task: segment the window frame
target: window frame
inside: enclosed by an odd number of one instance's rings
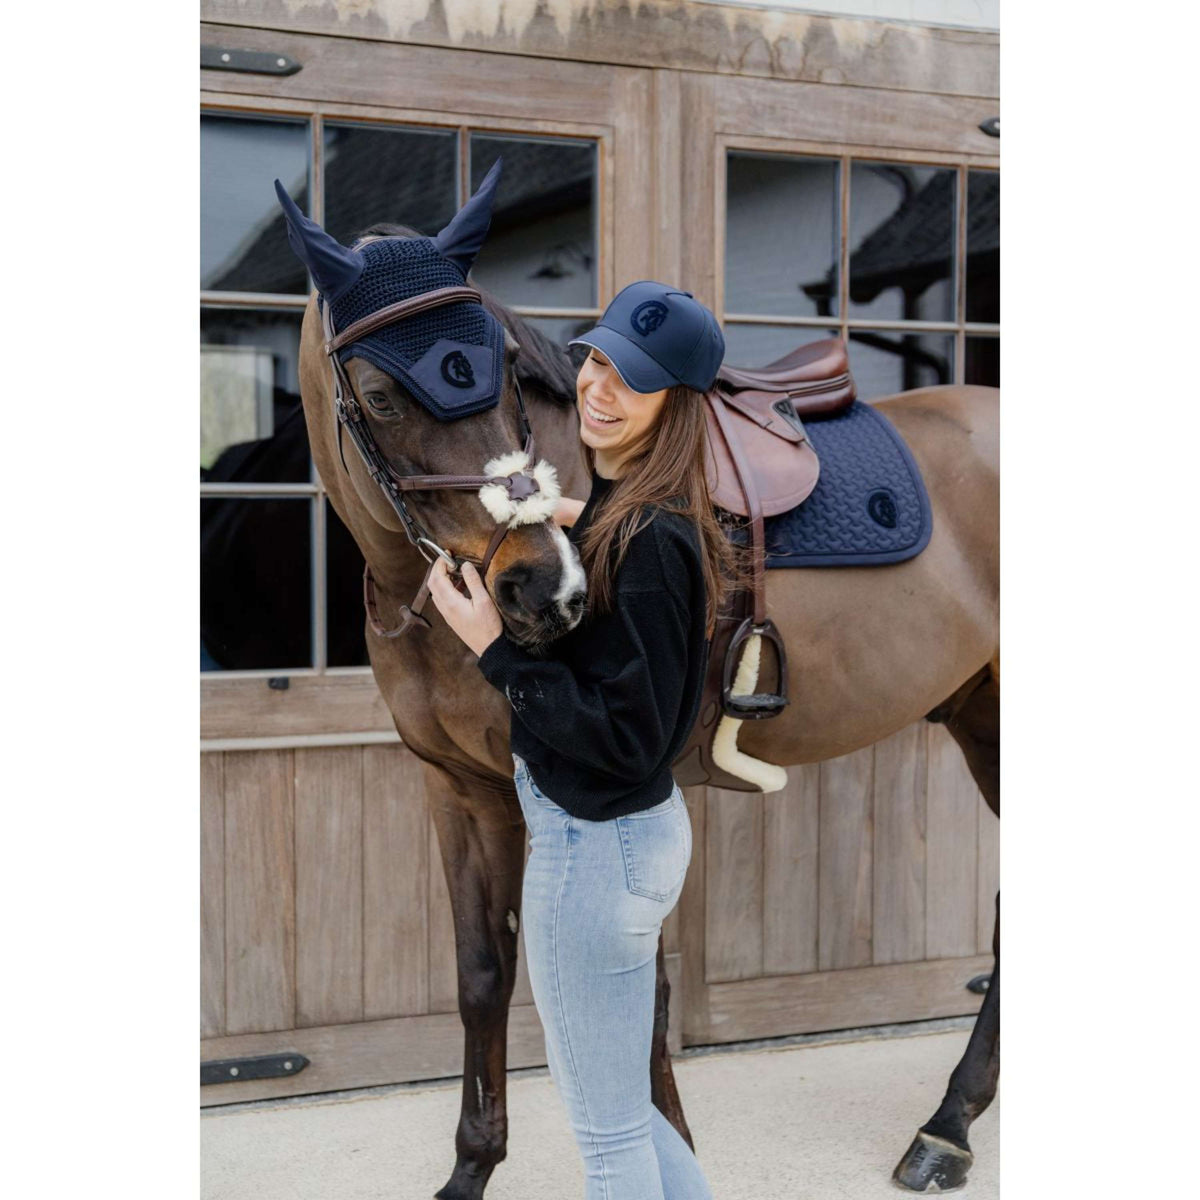
[[[371,680],[371,667],[329,667],[327,658],[326,547],[326,490],[313,465],[308,483],[200,483],[200,497],[281,498],[307,499],[311,507],[310,585],[312,589],[312,662],[309,666],[201,671],[201,749],[263,748],[269,745],[331,745],[398,738],[383,704],[359,684]],[[536,119],[493,118],[485,115],[323,102],[305,102],[258,97],[234,100],[228,94],[201,90],[200,116],[305,121],[308,129],[310,216],[320,224],[324,210],[324,123],[451,131],[457,135],[457,207],[469,198],[469,158],[471,133],[521,138],[593,142],[596,156],[593,196],[596,249],[596,306],[561,308],[511,304],[512,311],[531,319],[598,319],[613,288],[614,211],[611,175],[615,129],[610,125]],[[227,292],[200,288],[200,311],[230,309],[302,315],[311,295]],[[335,719],[306,720],[304,714],[319,694],[329,696],[321,681],[346,679],[345,697],[351,707]],[[263,704],[263,681],[287,678],[289,686],[272,691]]]
[[[998,157],[930,151],[907,151],[898,148],[717,133],[715,155],[715,212],[714,217],[717,309],[723,324],[795,327],[837,332],[848,347],[850,329],[890,332],[947,333],[954,335],[954,384],[964,383],[966,337],[1000,337],[1001,323],[966,322],[966,242],[967,182],[970,169],[1000,172]],[[807,157],[838,161],[838,310],[836,316],[788,316],[727,312],[725,306],[728,161],[731,152],[787,158]],[[951,321],[882,320],[849,315],[850,204],[851,164],[855,162],[891,163],[954,169],[956,173],[955,214],[955,319]]]

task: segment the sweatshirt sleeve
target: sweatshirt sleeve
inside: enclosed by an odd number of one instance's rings
[[[679,595],[686,595],[687,582],[665,570],[659,588],[618,592],[615,609],[592,620],[588,640],[598,648],[596,658],[581,670],[561,661],[536,657],[501,633],[485,648],[477,663],[487,681],[507,696],[517,718],[538,739],[563,758],[622,782],[639,782],[658,768],[673,734],[686,679],[689,615]],[[659,555],[664,567],[671,558]]]

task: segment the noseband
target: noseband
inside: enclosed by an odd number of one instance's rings
[[[348,433],[368,470],[398,516],[409,539],[430,565],[412,605],[401,604],[402,624],[387,630],[379,619],[373,577],[368,563],[364,571],[364,602],[371,630],[379,637],[396,638],[418,623],[428,629],[431,622],[420,613],[429,595],[429,578],[438,557],[445,560],[453,573],[460,569],[455,557],[432,540],[407,509],[404,492],[448,489],[477,490],[488,484],[503,484],[511,500],[521,500],[541,490],[536,479],[522,471],[505,476],[463,475],[399,475],[385,459],[376,442],[337,351],[382,327],[440,306],[466,301],[482,302],[478,290],[461,285],[432,290],[381,308],[335,333],[329,302],[321,303],[325,347],[334,375],[334,406],[338,427],[338,449],[346,472],[342,432]],[[534,441],[518,380],[514,378],[528,467],[534,464]],[[482,579],[509,526],[498,520],[478,570]]]

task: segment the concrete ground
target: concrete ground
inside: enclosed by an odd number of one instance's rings
[[[903,1193],[890,1182],[891,1171],[914,1134],[940,1102],[949,1075],[965,1049],[972,1017],[897,1027],[686,1051],[674,1060],[676,1078],[700,1159],[716,1200],[897,1200]],[[450,1174],[461,1084],[451,1081],[208,1109],[202,1117],[202,1200],[429,1200]],[[486,1200],[583,1200],[583,1174],[576,1146],[548,1072],[539,1069],[510,1072],[508,1091],[510,1131],[508,1159],[498,1166],[485,1192]],[[963,1200],[995,1200],[999,1195],[999,1097],[971,1128],[975,1162]]]

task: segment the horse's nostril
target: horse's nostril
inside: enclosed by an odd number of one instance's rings
[[[500,607],[515,610],[522,608],[521,596],[522,585],[514,579],[502,576],[496,581],[495,590]]]

